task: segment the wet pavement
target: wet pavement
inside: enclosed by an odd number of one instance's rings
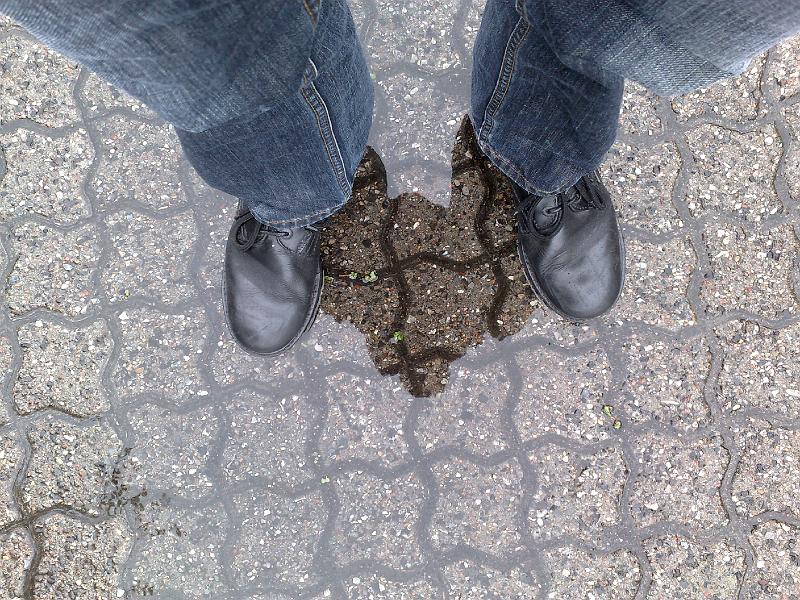
[[[735,80],[674,100],[658,99],[634,85],[627,90],[620,138],[602,169],[621,216],[628,247],[626,290],[616,310],[593,323],[570,325],[548,311],[529,293],[516,258],[509,184],[477,151],[461,107],[446,131],[425,126],[441,120],[436,110],[416,112],[419,139],[445,144],[447,198],[413,192],[386,140],[362,164],[352,203],[325,227],[325,312],[295,351],[271,362],[238,351],[224,327],[220,301],[222,256],[235,201],[205,186],[183,160],[176,138],[152,113],[3,21],[0,42],[3,73],[0,94],[0,391],[0,598],[325,599],[800,599],[800,209],[800,41],[785,42]],[[391,7],[357,6],[363,35]],[[379,101],[377,121],[411,117],[398,107]],[[390,34],[373,41],[370,53],[391,62]],[[449,28],[441,38],[461,60],[468,36],[454,39]],[[458,23],[478,23],[466,7]]]

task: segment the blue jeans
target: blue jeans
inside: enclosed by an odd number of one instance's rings
[[[188,159],[207,183],[239,198],[261,222],[281,226],[299,226],[314,223],[336,212],[350,198],[354,175],[366,145],[372,117],[373,91],[368,68],[345,0],[0,0],[0,11],[8,14],[47,44],[88,67],[145,103],[174,125]],[[625,78],[635,80],[662,95],[682,93],[741,72],[753,56],[800,29],[800,2],[793,0],[488,0],[475,48],[470,114],[481,148],[501,170],[523,188],[544,193],[560,191],[598,167],[615,137]]]

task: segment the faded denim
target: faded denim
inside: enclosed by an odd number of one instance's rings
[[[241,199],[261,222],[284,226],[299,226],[314,223],[334,213],[350,198],[355,171],[365,149],[372,118],[373,90],[368,68],[345,0],[194,0],[0,0],[0,11],[9,15],[44,42],[138,98],[174,125],[188,160],[207,183]]]
[[[475,45],[470,114],[482,150],[516,183],[532,192],[551,193],[561,191],[598,167],[615,139],[625,79],[634,80],[663,96],[681,94],[742,72],[752,57],[800,29],[800,0],[517,0],[489,0]]]
[[[350,198],[355,171],[365,149],[372,117],[373,91],[368,68],[345,0],[0,0],[0,12],[6,12],[43,41],[134,95],[174,125],[189,160],[206,182],[241,199],[262,223],[297,227],[315,222],[335,213]],[[543,193],[559,192],[598,167],[615,138],[625,78],[634,80],[662,95],[679,94],[741,72],[753,56],[800,29],[800,0],[489,0],[475,46],[470,115],[481,147],[496,165],[523,188]]]

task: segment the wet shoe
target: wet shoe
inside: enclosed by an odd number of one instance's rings
[[[261,225],[249,211],[240,212],[229,233],[225,257],[224,280],[224,302],[226,319],[233,338],[248,352],[265,356],[277,355],[291,348],[312,325],[318,312],[324,278],[320,258],[320,231],[313,226],[291,229],[282,229]]]
[[[573,186],[560,194],[541,196],[531,194],[516,186],[518,226],[518,251],[529,283],[537,295],[548,307],[569,320],[581,321],[599,316],[609,310],[619,297],[624,283],[624,245],[610,196],[596,172],[585,176]]]

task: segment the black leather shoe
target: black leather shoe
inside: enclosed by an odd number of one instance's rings
[[[591,173],[561,194],[541,196],[530,194],[516,185],[518,225],[518,251],[529,283],[537,295],[548,307],[569,320],[580,321],[600,316],[612,307],[620,295],[624,281],[624,245],[610,196],[597,173]]]
[[[291,348],[312,325],[317,315],[324,280],[320,258],[320,232],[313,226],[291,229],[280,229],[263,225],[248,211],[240,212],[229,233],[226,250],[224,276],[224,304],[227,323],[235,340],[248,352],[265,356],[277,355]]]

